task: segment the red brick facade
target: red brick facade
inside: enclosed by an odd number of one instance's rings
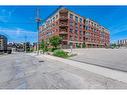
[[[89,19],[87,19],[64,8],[61,9],[57,11],[53,16],[48,19],[47,20],[40,28],[39,40],[41,41],[42,39],[47,40],[51,37],[55,35],[58,35],[62,37],[63,38],[62,45],[63,48],[70,48],[68,47],[73,46],[73,48],[80,47],[82,47],[84,43],[86,46],[87,47],[104,47],[108,46],[110,42],[109,39],[109,34],[108,30],[101,26],[95,22]]]

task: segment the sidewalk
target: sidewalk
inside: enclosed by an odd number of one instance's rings
[[[75,67],[89,71],[103,76],[106,77],[116,80],[127,83],[127,73],[125,72],[114,70],[102,67],[92,65],[79,62],[78,62],[71,60],[61,58],[53,56],[47,55],[40,55],[36,57],[43,57],[58,61],[62,62],[66,64],[68,64]]]

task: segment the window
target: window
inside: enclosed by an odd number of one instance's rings
[[[75,30],[75,33],[78,34],[78,30]]]
[[[73,26],[73,22],[70,22],[70,26]]]
[[[93,22],[91,22],[91,25],[93,25]]]
[[[90,37],[90,33],[88,32],[85,33],[86,38]]]
[[[80,23],[82,23],[82,18],[80,18]]]
[[[73,38],[70,34],[70,39],[72,42]]]
[[[89,28],[90,27],[86,26],[86,30],[89,30]]]
[[[58,15],[56,15],[56,20],[58,17]]]
[[[78,24],[79,23],[75,23],[76,27]]]
[[[55,26],[55,24],[52,25]]]
[[[76,26],[76,30],[78,30],[78,26]]]
[[[104,32],[101,32],[101,37],[104,37]]]
[[[79,17],[75,16],[75,21],[78,22],[78,18]]]
[[[53,21],[55,21],[55,17],[53,17]]]
[[[82,31],[80,31],[80,35],[82,35]]]
[[[58,25],[58,22],[56,22],[56,25]]]
[[[70,29],[70,32],[73,32],[73,29]]]
[[[99,28],[99,27],[98,23],[96,27]]]
[[[85,24],[88,25],[90,23],[87,21],[85,21]]]
[[[82,25],[80,23],[80,28],[82,28]]]
[[[70,14],[70,18],[73,19],[73,14]]]
[[[52,20],[51,18],[51,22],[52,24]]]

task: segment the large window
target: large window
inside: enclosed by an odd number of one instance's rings
[[[82,33],[84,32],[80,31],[80,35],[84,34]]]
[[[70,22],[70,26],[73,26],[75,24],[72,22]]]
[[[73,36],[70,35],[70,41],[74,40],[73,39]]]
[[[78,28],[78,23],[75,23],[75,26],[77,30]]]
[[[86,30],[89,30],[89,26],[86,26]]]
[[[73,32],[73,29],[70,29],[70,32]]]
[[[58,17],[58,15],[56,15],[56,20]]]
[[[78,34],[78,30],[75,30],[75,33]]]
[[[53,21],[55,21],[55,17],[53,17]]]
[[[78,22],[78,18],[79,17],[75,16],[75,21]]]
[[[82,23],[82,18],[80,18],[80,23]]]
[[[96,32],[96,29],[94,29],[94,32]]]
[[[103,32],[101,32],[101,36],[104,37],[105,33]]]
[[[90,37],[90,33],[88,32],[86,32],[85,35],[86,38],[89,38]]]
[[[73,14],[70,14],[70,18],[73,19]]]
[[[80,28],[82,28],[82,25],[80,23]]]

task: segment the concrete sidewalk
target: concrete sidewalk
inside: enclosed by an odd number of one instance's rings
[[[49,58],[53,60],[59,61],[64,63],[67,64],[71,65],[75,67],[89,71],[103,76],[106,77],[116,80],[127,83],[127,73],[125,72],[114,70],[106,68],[93,65],[81,63],[82,62],[78,62],[71,60],[61,58],[48,55],[40,55],[37,57],[42,57]]]

